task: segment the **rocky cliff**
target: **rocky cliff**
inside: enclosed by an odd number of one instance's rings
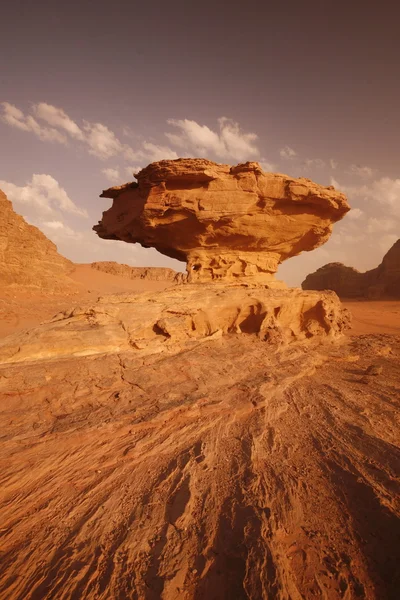
[[[145,247],[154,247],[163,254],[187,262],[188,280],[192,282],[198,281],[251,279],[257,282],[270,282],[280,262],[305,251],[311,250],[325,243],[331,234],[333,223],[341,219],[349,209],[345,196],[331,187],[322,187],[305,178],[295,179],[282,174],[264,173],[258,163],[250,162],[232,167],[201,159],[179,159],[152,163],[136,175],[138,181],[105,190],[101,196],[113,199],[113,204],[94,228],[99,236],[106,239],[122,240],[131,243],[138,242]]]
[[[55,245],[37,228],[27,223],[22,216],[18,215],[13,209],[12,204],[5,195],[0,189],[0,286],[16,285],[46,289],[54,289],[67,286],[72,284],[67,274],[73,270],[73,263],[59,254]]]
[[[388,297],[391,298],[400,298],[400,238],[386,254],[383,259],[381,264],[375,269],[362,273],[351,267],[347,267],[341,263],[330,263],[322,267],[313,273],[309,274],[303,282],[301,287],[305,290],[334,290],[341,298],[350,298],[363,297],[373,299]]]

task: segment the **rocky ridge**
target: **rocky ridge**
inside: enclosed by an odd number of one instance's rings
[[[330,263],[323,266],[313,273],[309,274],[303,282],[301,287],[305,290],[334,290],[341,298],[351,298],[364,297],[369,299],[390,298],[400,298],[400,240],[399,238],[383,258],[381,264],[376,268],[363,273],[351,267],[346,266],[341,263]]]
[[[92,268],[109,274],[131,279],[143,279],[151,281],[168,281],[176,283],[182,282],[184,278],[184,274],[176,271],[170,268],[158,267],[134,267],[112,261],[103,261],[91,263]]]
[[[24,218],[16,213],[6,196],[0,189],[0,285],[5,286],[23,286],[31,288],[39,288],[49,290],[60,289],[72,286],[73,282],[69,279],[68,275],[74,268],[73,263],[59,254],[55,245],[37,228],[27,223]]]

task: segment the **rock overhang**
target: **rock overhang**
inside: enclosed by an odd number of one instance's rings
[[[236,280],[271,281],[281,262],[304,251],[309,251],[325,243],[330,236],[333,224],[341,219],[350,209],[346,197],[331,186],[325,187],[304,178],[295,179],[280,173],[264,173],[257,162],[249,162],[231,167],[203,159],[177,159],[152,163],[136,175],[137,181],[105,190],[101,196],[113,199],[113,206],[103,213],[102,220],[93,228],[100,237],[140,244],[145,247],[154,247],[163,254],[187,262],[188,281]]]

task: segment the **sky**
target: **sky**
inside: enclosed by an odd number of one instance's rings
[[[290,285],[299,285],[307,274],[329,262],[342,262],[363,271],[374,268],[400,235],[400,37],[398,33],[400,5],[390,2],[307,0],[232,2],[175,0],[146,2],[110,0],[68,2],[14,0],[1,8],[3,26],[0,43],[0,187],[13,203],[15,209],[56,243],[61,253],[76,262],[111,260],[138,266],[169,266],[183,270],[185,265],[161,255],[154,250],[115,241],[100,240],[92,230],[111,200],[98,198],[103,189],[132,180],[134,172],[154,161],[183,156],[202,157],[232,165],[249,160],[258,160],[265,170],[307,177],[323,185],[333,185],[348,195],[352,210],[335,227],[330,241],[322,247],[283,262],[277,274]]]

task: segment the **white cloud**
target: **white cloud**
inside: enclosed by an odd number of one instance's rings
[[[182,134],[175,134],[165,133],[166,137],[175,145],[181,148],[186,149],[192,148],[196,151],[205,154],[210,151],[219,156],[223,156],[226,151],[223,143],[218,134],[205,125],[201,125],[194,121],[186,119],[181,120],[169,119],[167,123],[180,129]]]
[[[168,147],[154,144],[154,143],[144,141],[143,146],[144,151],[143,153],[144,157],[148,158],[152,162],[156,162],[161,160],[174,159],[179,158],[178,154],[174,151]]]
[[[286,146],[280,150],[280,156],[284,159],[293,159],[297,154],[294,149],[288,146]]]
[[[385,255],[388,251],[400,237],[396,234],[391,234],[389,233],[382,236],[381,237],[378,243],[381,251]]]
[[[330,166],[334,171],[338,166],[338,162],[335,160],[331,158],[329,161]]]
[[[378,218],[370,217],[368,221],[367,229],[368,233],[373,233],[388,232],[396,227],[396,222],[392,219],[382,218]]]
[[[112,131],[105,124],[84,121],[83,130],[71,119],[63,109],[44,103],[35,104],[33,109],[36,116],[40,119],[45,121],[54,127],[44,127],[31,115],[25,116],[23,112],[13,105],[4,101],[2,120],[11,126],[34,133],[43,141],[54,141],[65,144],[67,143],[67,138],[63,132],[67,133],[72,138],[85,143],[89,149],[89,153],[104,160],[131,149],[127,146],[123,145]]]
[[[44,231],[48,230],[55,231],[62,231],[64,235],[71,237],[75,237],[76,233],[75,231],[60,221],[44,221],[39,224],[39,228]]]
[[[120,174],[119,169],[115,168],[106,168],[102,169],[102,172],[111,183],[115,183],[119,181],[120,179]]]
[[[312,167],[321,168],[325,167],[325,163],[322,159],[318,158],[313,158],[315,159],[306,159],[304,164],[309,167]]]
[[[369,178],[373,176],[376,172],[375,170],[369,167],[352,164],[350,167],[348,172],[364,178]]]
[[[22,130],[29,131],[29,128],[25,121],[25,117],[23,112],[15,106],[7,102],[2,102],[3,111],[2,118],[3,121],[11,126],[18,128]]]
[[[263,171],[268,172],[274,172],[275,168],[275,166],[274,164],[267,161],[261,160],[260,159],[259,163]]]
[[[256,134],[252,133],[245,133],[241,131],[239,124],[225,117],[221,117],[218,121],[219,125],[219,132],[214,131],[207,126],[198,124],[196,121],[185,119],[178,120],[174,119],[168,119],[168,124],[178,128],[180,133],[167,133],[165,134],[172,144],[187,151],[192,156],[223,159],[231,160],[232,159],[242,162],[256,159],[260,156],[260,152],[256,144],[258,138]]]
[[[225,160],[243,162],[250,160],[260,160],[266,165],[273,167],[265,158],[261,157],[257,142],[258,136],[254,133],[244,133],[238,123],[225,117],[218,118],[219,131],[214,131],[205,125],[201,125],[195,121],[186,119],[177,120],[173,119],[168,120],[168,124],[178,129],[179,133],[169,131],[165,134],[173,146],[179,150],[148,140],[140,141],[137,150],[119,140],[116,134],[106,124],[83,121],[83,127],[71,119],[64,109],[43,102],[33,105],[33,115],[25,116],[20,109],[10,103],[4,102],[2,120],[12,127],[35,134],[42,140],[68,144],[67,134],[72,140],[85,144],[90,154],[102,160],[119,156],[132,163],[141,163],[154,162],[165,159],[176,159],[180,156],[191,156],[204,157],[216,160]],[[123,135],[131,135],[130,127],[123,127]],[[41,125],[37,119],[44,121],[51,127]],[[290,154],[295,155],[294,149],[288,148]]]
[[[80,216],[87,217],[86,210],[79,208],[68,196],[66,192],[52,176],[45,174],[34,174],[29,182],[24,186],[18,186],[12,183],[0,179],[0,189],[2,189],[13,203],[15,207],[29,207],[39,214],[47,215],[55,213],[58,210],[63,212]]]
[[[89,146],[89,153],[103,160],[118,155],[124,148],[121,143],[112,131],[106,126],[100,123],[93,123],[85,122],[84,128],[86,133],[85,141]]]
[[[22,111],[15,106],[7,102],[3,102],[2,105],[3,109],[2,120],[9,125],[24,131],[32,132],[36,135],[43,141],[57,142],[63,144],[67,144],[67,138],[60,132],[56,129],[42,126],[30,114],[26,118]]]
[[[352,208],[348,214],[346,216],[347,219],[356,220],[357,220],[363,216],[364,214],[364,213],[361,209],[357,208]]]
[[[58,127],[65,130],[70,136],[79,140],[84,140],[84,134],[80,128],[65,112],[62,108],[58,108],[43,102],[42,102],[34,105],[34,110],[36,117],[47,122],[50,125],[54,127]]]
[[[348,186],[339,184],[339,182],[332,177],[330,183],[347,194],[349,198],[356,197],[366,201],[373,201],[377,206],[380,204],[387,208],[390,214],[400,218],[400,179],[392,179],[387,176],[369,183],[358,186]]]
[[[126,167],[125,170],[126,175],[130,176],[131,177],[135,175],[141,171],[143,167],[139,166],[129,166],[131,167]]]
[[[387,206],[392,213],[398,217],[400,217],[400,178],[396,179],[392,179],[388,177],[384,177],[372,183],[367,189],[370,196],[375,198],[382,204]]]
[[[240,161],[247,161],[253,158],[259,157],[260,153],[255,143],[258,137],[255,133],[243,133],[240,129],[239,124],[229,119],[223,117],[219,119],[221,140],[222,140],[227,150],[228,156]]]

